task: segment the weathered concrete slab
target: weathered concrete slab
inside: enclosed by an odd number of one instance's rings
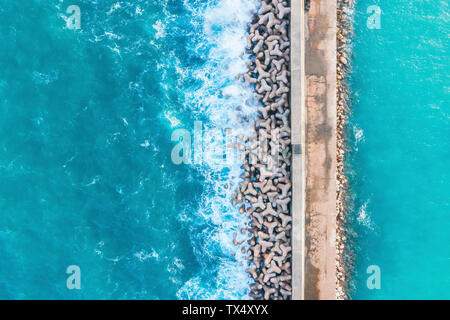
[[[305,217],[305,250],[304,281],[304,299],[335,299],[336,278],[335,265],[336,251],[335,247],[336,229],[336,107],[336,0],[310,0],[310,8],[306,15],[307,32],[305,45],[306,107],[306,172]]]

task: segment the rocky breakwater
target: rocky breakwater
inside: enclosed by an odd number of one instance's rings
[[[290,213],[291,191],[290,171],[291,163],[291,140],[289,96],[290,86],[290,76],[289,67],[290,55],[289,26],[290,9],[288,1],[272,0],[264,0],[255,15],[253,20],[249,25],[248,50],[252,58],[248,64],[248,73],[239,76],[244,83],[255,87],[255,96],[259,101],[257,120],[252,121],[252,133],[243,139],[240,154],[244,171],[240,185],[233,199],[234,204],[240,207],[240,213],[247,215],[250,221],[248,227],[242,229],[242,233],[247,233],[249,237],[248,244],[241,248],[242,252],[247,254],[249,263],[247,272],[254,281],[251,285],[249,296],[255,299],[290,299],[292,293],[291,282],[291,217]]]
[[[336,272],[337,276],[336,289],[336,299],[350,299],[350,276],[353,271],[354,255],[351,249],[351,241],[355,236],[349,224],[347,214],[347,196],[348,180],[345,174],[345,164],[344,160],[346,151],[345,131],[349,109],[349,97],[347,81],[347,75],[350,70],[350,66],[351,38],[353,34],[352,24],[353,0],[337,0],[337,25],[338,29],[337,34],[337,156],[337,199],[336,203],[337,207],[336,258]]]

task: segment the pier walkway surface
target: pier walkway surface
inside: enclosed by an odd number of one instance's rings
[[[291,0],[291,21],[290,25],[291,57],[291,94],[290,98],[291,112],[291,141],[293,149],[292,156],[291,180],[292,182],[292,201],[291,205],[292,221],[292,300],[303,300],[304,258],[304,190],[305,182],[304,168],[305,142],[304,107],[304,78],[304,61],[304,38],[305,27],[304,20],[304,0]]]
[[[292,299],[335,299],[336,278],[335,265],[336,250],[335,246],[336,230],[336,77],[336,2],[332,0],[309,0],[309,10],[304,11],[304,0],[291,0],[291,119],[293,152],[292,171],[292,206],[291,210],[293,219],[292,250]]]

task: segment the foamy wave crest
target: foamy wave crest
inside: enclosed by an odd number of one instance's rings
[[[370,200],[368,200],[364,202],[364,203],[359,209],[358,211],[357,218],[358,223],[363,226],[372,231],[374,231],[375,227],[373,223],[369,212],[367,208],[370,202]]]
[[[356,125],[353,126],[354,145],[354,149],[357,151],[358,151],[358,147],[360,144],[365,142],[365,138],[363,129],[360,128]]]
[[[200,68],[191,71],[190,75],[198,84],[195,89],[185,93],[186,104],[184,108],[194,115],[195,119],[203,121],[203,133],[205,148],[204,161],[195,165],[205,178],[205,185],[199,209],[191,221],[191,238],[193,249],[202,268],[200,273],[187,281],[177,294],[179,299],[247,299],[250,281],[245,270],[247,266],[246,257],[233,242],[247,240],[246,235],[241,234],[240,229],[248,224],[248,218],[241,214],[232,206],[231,195],[236,189],[242,172],[241,164],[237,157],[225,163],[218,161],[210,161],[215,156],[213,150],[220,150],[223,140],[218,132],[232,131],[233,136],[247,133],[251,125],[241,119],[252,118],[256,110],[253,89],[240,82],[235,75],[247,72],[246,60],[250,58],[245,53],[247,33],[247,24],[251,21],[253,12],[257,9],[257,2],[253,0],[219,0],[212,4],[200,4],[195,1],[185,1],[185,7],[193,14],[192,27],[202,31],[189,48],[205,62]],[[193,220],[202,221],[199,227]],[[211,271],[211,261],[216,267]]]

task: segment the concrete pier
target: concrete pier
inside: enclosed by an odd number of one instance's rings
[[[292,159],[291,177],[292,185],[292,202],[291,206],[292,220],[292,300],[300,300],[304,299],[304,259],[305,255],[304,246],[304,212],[305,176],[304,172],[305,154],[305,110],[304,106],[305,98],[305,70],[304,43],[305,35],[304,12],[304,0],[291,0],[291,27],[290,31],[291,49],[291,94],[290,98],[291,112],[291,140],[293,152]]]
[[[304,11],[305,0],[291,0],[291,28],[290,32],[291,46],[291,118],[293,155],[292,168],[292,205],[291,210],[293,219],[292,250],[292,296],[293,300],[308,299],[335,299],[336,281],[336,250],[335,246],[336,230],[336,25],[336,2],[332,0],[309,0],[309,11]]]
[[[336,0],[310,0],[310,7],[305,17],[307,29],[305,42],[306,112],[306,157],[305,224],[304,291],[304,299],[336,299],[336,293],[336,157],[336,33],[337,29],[336,20]]]

